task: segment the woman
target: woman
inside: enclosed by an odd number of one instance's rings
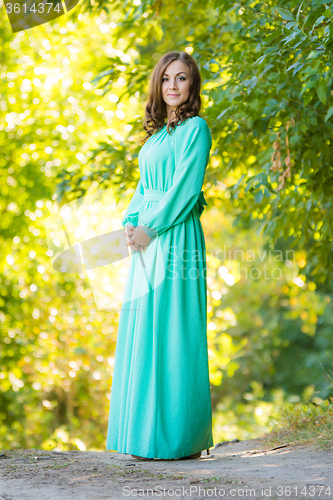
[[[203,450],[213,446],[212,423],[207,344],[207,298],[205,241],[200,219],[206,203],[201,190],[212,144],[211,135],[206,121],[198,115],[201,104],[200,95],[201,77],[194,59],[185,52],[170,52],[161,57],[152,74],[144,128],[148,134],[139,153],[140,178],[135,192],[122,220],[128,245],[134,252],[130,262],[119,323],[111,396],[107,443],[106,449],[113,450],[141,459],[172,459],[199,458]]]

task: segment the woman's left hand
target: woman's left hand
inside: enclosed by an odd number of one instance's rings
[[[136,247],[136,251],[145,251],[148,246],[152,238],[148,236],[144,230],[143,231],[142,226],[137,226],[134,230],[130,239],[133,243],[133,246]]]

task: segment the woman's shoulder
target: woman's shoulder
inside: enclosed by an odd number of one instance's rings
[[[196,130],[207,135],[210,135],[210,130],[207,123],[205,119],[198,115],[188,118],[176,126],[174,130],[175,134],[179,136],[186,135],[190,134]]]
[[[200,127],[208,127],[208,125],[205,119],[202,117],[198,115],[190,117],[189,118],[182,122],[179,126],[182,126],[187,128],[199,126]]]
[[[200,136],[201,140],[205,140],[208,142],[212,142],[211,133],[209,127],[205,119],[198,115],[190,117],[175,127],[175,139],[179,138],[182,140],[194,140],[194,138]]]

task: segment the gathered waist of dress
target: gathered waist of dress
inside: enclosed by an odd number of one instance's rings
[[[144,201],[158,201],[163,198],[163,197],[166,193],[167,192],[163,191],[152,189],[144,188]]]
[[[167,192],[159,190],[144,188],[144,201],[158,201],[162,199]],[[199,218],[202,214],[204,210],[204,206],[207,206],[207,203],[204,197],[204,193],[202,190],[197,201],[194,207],[194,210],[197,211]]]

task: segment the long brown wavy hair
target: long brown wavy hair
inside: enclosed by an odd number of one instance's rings
[[[176,120],[167,125],[167,132],[170,133],[170,128],[173,129],[188,118],[199,114],[201,107],[201,99],[200,95],[201,89],[201,77],[199,69],[194,59],[186,52],[169,52],[163,55],[156,65],[151,75],[148,100],[145,110],[145,119],[143,127],[147,134],[141,141],[143,145],[149,138],[153,134],[163,128],[165,120],[167,117],[167,111],[166,104],[162,96],[162,81],[163,75],[168,65],[173,61],[178,59],[187,65],[190,71],[190,79],[189,98],[175,109]]]

